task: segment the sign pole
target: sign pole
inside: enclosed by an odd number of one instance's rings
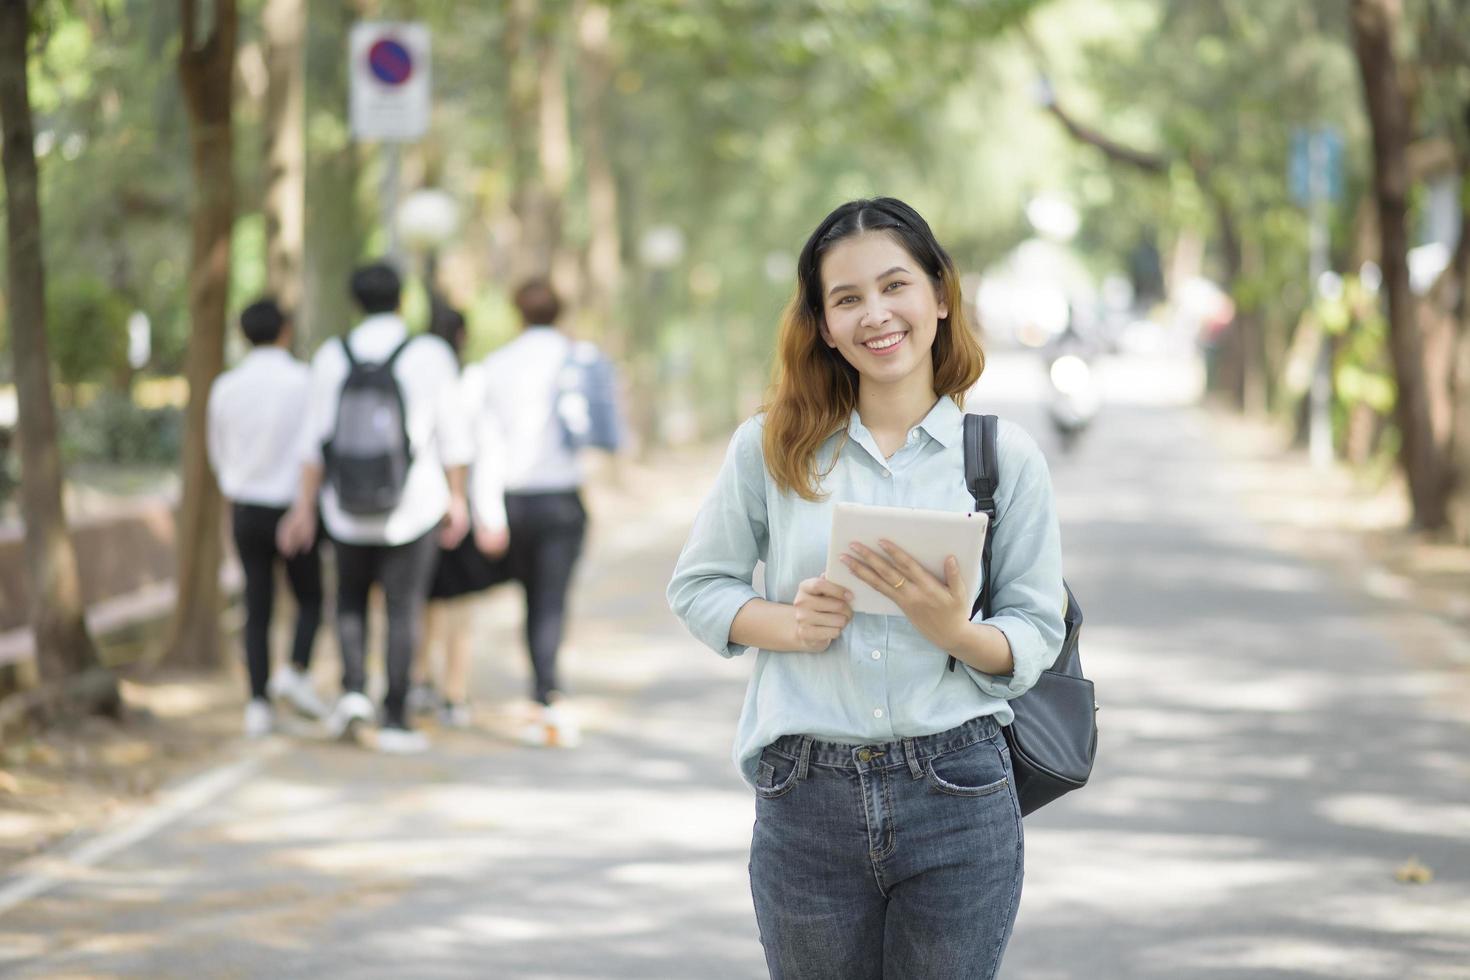
[[[1316,301],[1322,298],[1322,283],[1329,266],[1330,232],[1328,221],[1329,188],[1328,159],[1329,148],[1325,134],[1314,130],[1308,135],[1309,237],[1309,293]],[[1333,457],[1331,418],[1332,381],[1331,377],[1332,345],[1325,328],[1319,323],[1320,343],[1309,394],[1309,456],[1314,466],[1324,468],[1331,464]]]
[[[351,76],[349,115],[354,139],[378,142],[382,155],[383,172],[380,194],[383,224],[387,234],[385,254],[388,261],[403,272],[404,258],[397,226],[402,144],[419,141],[427,132],[430,115],[430,36],[427,26],[418,22],[359,22],[353,26],[348,41]]]
[[[402,274],[404,270],[396,218],[398,207],[401,161],[401,144],[397,142],[385,142],[380,144],[383,155],[384,169],[381,188],[382,221],[387,232],[386,257],[391,265]]]

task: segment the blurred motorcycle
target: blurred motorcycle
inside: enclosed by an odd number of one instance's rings
[[[1053,356],[1048,366],[1050,389],[1048,413],[1063,450],[1069,453],[1098,412],[1101,399],[1097,380],[1089,360],[1076,351],[1064,351]]]

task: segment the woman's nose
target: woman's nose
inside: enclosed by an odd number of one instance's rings
[[[879,297],[867,302],[863,310],[862,326],[874,326],[886,324],[890,318],[890,314],[886,306]]]

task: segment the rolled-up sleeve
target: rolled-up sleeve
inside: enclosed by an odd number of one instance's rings
[[[1065,594],[1062,582],[1060,535],[1049,472],[1044,457],[1034,441],[1019,428],[1002,422],[997,449],[1002,482],[997,494],[997,521],[989,531],[993,536],[990,573],[992,577],[991,616],[975,620],[998,628],[1007,638],[1015,665],[1011,675],[992,675],[967,667],[976,684],[989,695],[1005,699],[1016,698],[1034,686],[1042,671],[1054,664],[1062,643]]]
[[[218,483],[222,472],[221,465],[227,454],[224,443],[225,433],[223,422],[223,396],[221,392],[223,377],[215,379],[211,389],[207,404],[206,449],[210,466]]]
[[[752,586],[755,567],[765,556],[768,539],[768,520],[765,470],[761,447],[762,427],[760,419],[751,419],[741,426],[732,439],[716,483],[698,513],[667,590],[668,605],[693,636],[726,658],[744,654],[746,646],[730,642],[730,626],[740,609],[752,599],[760,598]]]
[[[446,467],[467,466],[474,460],[476,445],[474,432],[464,410],[464,403],[459,372],[454,356],[447,345],[435,345],[435,354],[439,383],[436,388],[434,401],[436,446],[441,464]]]
[[[487,529],[498,530],[508,527],[504,503],[504,476],[506,461],[504,423],[496,407],[487,397],[483,365],[470,365],[462,379],[462,393],[465,403],[465,412],[475,435],[475,459],[470,471],[470,496],[476,522]]]
[[[333,346],[340,350],[340,342],[332,339],[318,349],[311,363],[307,413],[298,444],[298,456],[302,463],[311,466],[323,465],[323,445],[330,436],[335,422],[337,397],[340,390],[339,372],[331,362],[334,355]]]

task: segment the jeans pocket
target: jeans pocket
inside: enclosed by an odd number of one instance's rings
[[[1003,756],[992,740],[983,740],[960,749],[932,757],[925,765],[925,778],[930,788],[948,795],[966,797],[983,797],[1005,790],[1009,784],[1009,777]]]
[[[794,788],[797,782],[798,760],[767,748],[762,754],[759,762],[755,790],[756,794],[763,799],[774,799],[784,795]]]

